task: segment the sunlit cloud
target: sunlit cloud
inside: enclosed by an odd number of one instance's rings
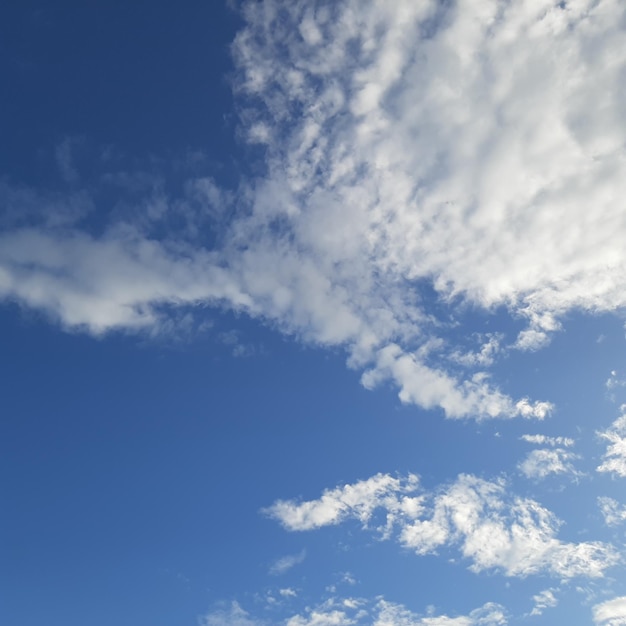
[[[566,2],[543,0],[533,3],[402,1],[387,3],[351,0],[333,4],[270,0],[242,3],[245,24],[233,44],[235,90],[241,115],[240,136],[262,148],[264,174],[241,180],[235,189],[222,189],[213,179],[190,177],[180,197],[161,195],[158,202],[137,202],[142,209],[113,219],[100,233],[87,232],[76,219],[50,231],[35,220],[5,231],[0,242],[0,296],[46,312],[65,327],[100,334],[116,329],[160,333],[172,307],[221,306],[250,314],[308,342],[344,348],[351,366],[363,369],[367,388],[392,380],[403,402],[441,409],[450,417],[546,417],[550,402],[510,397],[483,373],[501,353],[501,333],[475,348],[443,341],[425,357],[422,347],[434,346],[465,304],[488,313],[503,306],[513,322],[526,319],[526,326],[507,345],[522,350],[538,350],[563,328],[562,318],[569,310],[612,311],[626,303],[626,215],[619,200],[626,196],[626,172],[623,80],[625,36],[621,26],[626,8],[617,0]],[[64,175],[75,179],[69,144],[60,144],[57,156]],[[156,236],[155,223],[171,224],[166,238]],[[200,235],[213,227],[219,234],[209,246]],[[460,374],[449,365],[454,362],[478,371]],[[94,204],[87,192],[82,205]]]
[[[545,573],[562,578],[603,576],[604,571],[619,561],[618,551],[609,544],[598,542],[571,543],[558,540],[557,533],[561,522],[550,511],[533,500],[509,494],[505,480],[488,481],[469,475],[460,475],[454,483],[429,493],[420,488],[416,475],[400,478],[379,474],[369,479],[327,491],[319,499],[302,502],[280,500],[264,511],[279,522],[288,530],[295,531],[311,530],[339,524],[350,519],[357,519],[364,529],[369,529],[371,519],[385,520],[371,528],[382,538],[390,538],[419,555],[434,553],[441,549],[455,549],[470,563],[469,569],[475,572],[494,570],[509,576],[524,577],[533,574]]]
[[[626,596],[618,597],[593,606],[593,615],[594,623],[598,626],[622,626],[626,624]]]

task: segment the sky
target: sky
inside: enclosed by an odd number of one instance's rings
[[[150,2],[24,0],[0,6],[0,522],[0,622],[14,626],[373,626],[626,625],[626,4],[620,0],[258,0]]]

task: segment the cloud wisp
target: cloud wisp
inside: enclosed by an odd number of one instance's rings
[[[463,615],[452,617],[442,614],[437,615],[432,611],[425,615],[418,615],[400,604],[391,602],[379,597],[374,601],[361,598],[347,598],[333,597],[299,612],[295,612],[277,621],[285,626],[355,626],[360,625],[383,626],[502,626],[507,624],[506,612],[502,606],[494,603],[488,603]],[[262,616],[254,616],[244,610],[236,601],[229,608],[217,609],[206,614],[200,621],[200,626],[262,626],[271,623],[277,623],[275,618],[270,620]]]
[[[384,519],[373,528],[384,538],[392,538],[404,547],[420,555],[455,549],[470,563],[469,569],[475,572],[498,571],[507,576],[523,577],[534,574],[547,574],[563,579],[577,577],[602,577],[605,570],[620,561],[618,553],[610,544],[595,542],[572,543],[559,540],[557,534],[561,523],[550,511],[533,500],[508,494],[505,480],[488,481],[471,475],[460,475],[455,482],[429,493],[420,488],[418,477],[413,474],[401,479],[383,473],[366,480],[325,491],[320,499],[301,502],[279,500],[263,511],[291,531],[311,530],[338,524],[350,519],[357,519],[364,528],[369,528],[371,521]]]
[[[306,557],[306,553],[304,550],[296,554],[287,555],[277,559],[270,567],[268,572],[272,575],[280,575],[285,573],[297,565],[303,562]]]
[[[538,615],[542,615],[545,609],[549,608],[553,608],[557,606],[558,600],[554,593],[555,589],[546,589],[533,596],[533,600],[535,604],[530,614],[531,616]]]
[[[34,222],[9,229],[0,238],[0,296],[49,313],[66,327],[100,334],[113,329],[161,331],[174,307],[223,306],[250,314],[308,342],[345,348],[350,365],[361,369],[367,388],[392,380],[403,402],[442,409],[448,417],[546,417],[551,403],[510,398],[484,372],[501,353],[495,338],[480,346],[455,345],[441,339],[467,306],[489,313],[504,306],[513,322],[527,320],[510,345],[521,350],[539,350],[561,326],[560,318],[569,310],[612,311],[626,304],[626,213],[622,204],[626,193],[626,105],[623,87],[626,41],[622,27],[626,6],[617,0],[516,3],[424,0],[319,2],[270,0],[242,3],[245,25],[233,43],[234,81],[244,141],[262,148],[264,173],[241,181],[236,190],[225,191],[209,179],[190,179],[181,198],[163,197],[129,216],[117,216],[97,234],[75,222],[51,229]],[[209,244],[197,235],[218,220],[220,236]],[[168,225],[167,236],[155,236],[154,222]],[[173,217],[185,219],[186,229],[175,229]],[[459,374],[451,363],[476,370]]]
[[[519,465],[519,470],[528,478],[540,480],[552,474],[568,474],[574,476],[579,474],[571,462],[581,457],[563,448],[554,448],[552,449],[539,449],[531,451]]]
[[[626,522],[626,506],[622,505],[613,498],[603,496],[598,498],[598,504],[607,526],[616,526]]]
[[[622,414],[612,424],[609,428],[598,433],[599,437],[607,442],[607,449],[603,457],[603,461],[597,468],[597,472],[608,473],[618,477],[626,477],[626,405],[621,405]]]

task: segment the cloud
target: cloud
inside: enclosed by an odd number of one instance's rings
[[[116,327],[128,329],[158,329],[163,317],[158,308],[164,306],[193,306],[208,301],[228,301],[231,306],[238,302],[243,308],[249,301],[248,297],[241,293],[225,271],[217,266],[209,253],[193,252],[192,258],[180,258],[180,250],[170,250],[162,243],[145,239],[132,228],[98,239],[76,232],[60,237],[54,233],[47,233],[32,229],[22,229],[9,235],[0,235],[0,296],[10,297],[35,308],[42,308],[71,328],[83,328],[96,336]]]
[[[416,475],[410,474],[405,478],[399,478],[379,473],[371,478],[325,491],[320,499],[301,503],[279,500],[262,512],[279,521],[286,529],[299,531],[315,529],[330,525],[336,525],[350,518],[356,518],[366,527],[376,509],[383,509],[386,513],[386,528],[390,528],[398,515],[414,518],[423,510],[422,503],[423,497],[412,495],[417,491],[419,479]]]
[[[539,449],[531,451],[522,462],[518,466],[520,470],[527,478],[542,479],[551,474],[578,474],[571,462],[580,456],[562,448],[555,448],[553,449]]]
[[[285,573],[297,565],[303,562],[306,557],[306,553],[303,549],[300,553],[281,557],[274,562],[269,569],[269,573],[273,575],[280,575]]]
[[[520,437],[520,439],[529,443],[537,445],[561,446],[572,447],[576,442],[570,438],[558,436],[557,438],[539,434],[533,435],[525,434]]]
[[[220,342],[231,349],[232,356],[236,358],[245,358],[253,356],[260,351],[256,346],[243,340],[241,333],[236,330],[230,330],[219,333],[216,338]]]
[[[626,477],[626,405],[621,406],[622,415],[606,430],[598,433],[600,437],[608,442],[607,449],[603,457],[604,461],[597,467],[597,471],[609,473],[622,477]]]
[[[456,548],[470,563],[470,570],[477,572],[495,570],[507,576],[524,577],[528,575],[543,573],[562,578],[570,578],[578,576],[601,577],[606,569],[619,561],[618,554],[611,545],[598,542],[569,543],[557,539],[557,532],[561,522],[547,509],[534,500],[510,495],[505,480],[488,481],[469,475],[460,475],[455,482],[430,493],[421,490],[417,477],[411,474],[402,479],[379,473],[372,478],[324,492],[320,499],[302,502],[280,500],[264,511],[291,531],[311,530],[355,519],[366,529],[376,513],[383,516],[385,522],[375,527],[383,538],[393,538],[403,546],[420,555],[434,553],[439,549]]]
[[[534,606],[530,614],[531,616],[536,615],[541,615],[546,608],[552,608],[558,605],[558,601],[554,593],[555,589],[546,589],[533,596]]]
[[[618,372],[616,370],[612,370],[609,377],[605,383],[606,388],[610,390],[618,387],[622,387],[626,386],[626,381],[618,376]]]
[[[127,215],[115,215],[102,233],[87,232],[78,225],[53,231],[37,225],[5,231],[0,244],[0,296],[49,313],[68,328],[99,334],[115,329],[160,332],[172,307],[225,306],[250,314],[308,342],[345,348],[350,366],[364,370],[363,382],[368,388],[391,380],[404,402],[443,410],[448,417],[546,417],[551,403],[507,396],[483,371],[459,375],[451,366],[451,355],[468,355],[466,341],[440,341],[468,309],[508,311],[507,327],[525,321],[513,344],[523,350],[537,350],[562,328],[560,319],[570,310],[613,311],[626,304],[626,217],[621,200],[626,194],[626,106],[623,84],[626,38],[622,27],[626,6],[617,0],[541,1],[530,3],[463,0],[451,4],[428,0],[313,2],[300,0],[243,2],[244,26],[233,43],[234,83],[241,119],[240,134],[263,152],[262,174],[242,180],[236,190],[222,190],[212,181],[191,177],[180,198],[141,203]],[[487,368],[494,353],[479,351],[469,366]],[[166,227],[167,239],[147,226],[150,219]]]
[[[626,507],[619,504],[615,499],[608,497],[598,497],[598,504],[607,526],[616,526],[626,521]]]
[[[55,151],[55,155],[57,166],[62,177],[67,183],[73,183],[79,180],[79,175],[74,164],[73,149],[78,140],[67,138],[58,144]]]
[[[345,626],[360,625],[383,626],[501,626],[507,623],[506,614],[502,606],[494,603],[487,603],[465,615],[450,617],[444,614],[436,615],[431,610],[427,616],[417,614],[409,610],[403,605],[387,601],[380,597],[375,600],[369,600],[361,598],[344,598],[332,597],[312,607],[308,607],[300,613],[289,615],[278,622],[286,626]],[[255,626],[266,622],[261,619],[253,619],[234,602],[229,611],[217,610],[206,615],[201,622],[201,626]]]
[[[479,351],[462,353],[458,351],[450,355],[451,360],[467,367],[473,367],[477,366],[486,367],[493,364],[497,355],[502,352],[501,341],[503,335],[492,333],[485,336],[486,341],[481,346]]]
[[[626,596],[621,596],[604,602],[593,607],[593,615],[594,623],[599,626],[622,626],[626,625]]]
[[[220,609],[213,611],[202,617],[199,621],[200,626],[261,626],[266,623],[264,620],[253,618],[234,600],[228,609]]]
[[[418,616],[401,605],[381,600],[378,605],[379,612],[373,626],[494,626],[507,624],[506,614],[502,606],[494,603],[486,603],[483,607],[473,610],[467,615],[455,617],[451,617],[444,615],[438,615]]]

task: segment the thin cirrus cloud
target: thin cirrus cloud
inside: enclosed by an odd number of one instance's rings
[[[461,360],[480,371],[461,375],[449,366],[468,347],[437,340],[450,320],[453,304],[468,304],[487,312],[504,306],[512,320],[526,319],[526,328],[510,339],[512,348],[539,350],[561,326],[561,317],[570,310],[611,311],[626,304],[626,216],[622,200],[626,195],[626,103],[622,78],[626,62],[626,36],[620,27],[626,8],[620,0],[516,3],[465,0],[451,4],[428,0],[385,3],[350,0],[334,3],[270,0],[242,4],[245,24],[233,43],[234,81],[244,140],[264,149],[264,174],[242,180],[231,199],[233,216],[209,250],[184,231],[156,239],[145,224],[176,211],[213,219],[227,196],[212,184],[213,194],[198,203],[197,192],[164,201],[160,210],[142,218],[117,216],[99,235],[83,231],[79,223],[52,229],[30,224],[8,230],[0,242],[0,296],[48,312],[65,326],[99,334],[113,329],[162,331],[175,308],[211,304],[246,312],[316,344],[344,347],[351,366],[362,369],[365,387],[392,380],[404,402],[443,410],[448,417],[545,417],[552,409],[550,402],[509,398],[481,371],[499,357],[495,344]],[[190,179],[185,189],[198,191],[198,181]]]
[[[265,514],[277,520],[289,531],[311,530],[338,524],[350,519],[357,520],[367,529],[372,519],[384,519],[375,528],[383,538],[392,538],[402,546],[422,556],[443,549],[457,549],[474,572],[497,571],[507,576],[523,577],[541,573],[564,579],[580,576],[595,578],[602,577],[606,569],[616,564],[620,557],[611,545],[600,542],[565,543],[556,537],[561,523],[554,514],[534,500],[507,494],[507,484],[502,480],[489,481],[470,475],[461,475],[452,483],[430,493],[420,488],[418,476],[410,474],[403,479],[386,474],[377,474],[371,478],[325,491],[319,499],[301,502],[280,500],[264,510]]]
[[[278,559],[270,566],[269,571],[270,575],[280,575],[285,573],[297,565],[303,562],[306,557],[306,551],[302,550],[300,553],[284,556]]]

